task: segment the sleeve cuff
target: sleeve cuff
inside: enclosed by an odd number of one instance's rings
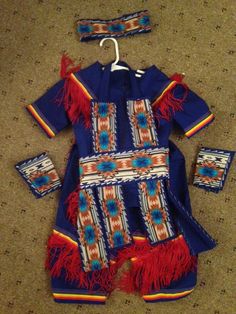
[[[215,117],[211,112],[208,112],[207,114],[203,116],[192,124],[191,126],[186,129],[185,130],[185,134],[187,138],[190,138],[197,133],[206,127],[214,121]]]
[[[46,134],[49,138],[53,138],[57,133],[56,129],[53,127],[43,114],[35,104],[30,104],[26,106],[26,108],[27,110],[36,121],[41,128]]]

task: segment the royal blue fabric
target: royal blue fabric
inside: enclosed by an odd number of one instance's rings
[[[190,124],[197,123],[202,116],[210,112],[206,102],[190,90],[188,95],[183,105],[183,110],[175,113],[170,121],[163,119],[156,123],[159,143],[159,147],[169,147],[170,151],[170,174],[169,187],[167,190],[168,202],[170,206],[177,225],[184,235],[189,246],[191,253],[195,255],[201,252],[211,249],[217,244],[192,216],[192,210],[190,202],[185,167],[185,160],[183,155],[173,142],[169,141],[169,136],[176,123],[180,126],[182,130],[186,130]],[[75,74],[83,83],[95,100],[115,102],[117,113],[117,151],[126,151],[134,149],[127,113],[126,100],[131,99],[148,98],[151,102],[155,100],[170,83],[170,79],[154,65],[146,69],[142,69],[146,72],[140,77],[135,76],[135,71],[122,61],[118,64],[129,67],[129,71],[125,70],[121,71],[110,72],[111,63],[104,66],[98,62],[95,63],[86,68],[81,70]],[[73,127],[76,142],[71,151],[66,171],[56,219],[56,225],[76,236],[76,229],[69,223],[65,213],[66,209],[64,202],[66,198],[75,187],[79,180],[78,165],[78,158],[94,154],[92,132],[84,127],[83,117]],[[38,100],[35,103],[58,132],[69,124],[68,118],[63,106],[59,107],[55,104],[55,95],[63,85],[63,81],[61,81],[50,89]],[[140,214],[137,183],[133,182],[129,182],[124,187],[124,198],[126,203],[130,226],[132,232],[140,231],[144,233],[144,228]],[[196,284],[196,273],[194,273],[174,284],[179,288],[185,287],[187,282],[187,286],[191,287]],[[66,284],[61,278],[61,281],[52,280],[52,285],[56,288],[63,288]],[[177,86],[175,91],[175,96],[181,98],[184,91]]]
[[[52,86],[42,95],[31,104],[37,109],[37,112],[44,121],[54,132],[56,134],[65,128],[70,125],[70,121],[65,110],[64,111],[63,102],[61,102],[64,84],[65,84],[65,80],[61,79]]]

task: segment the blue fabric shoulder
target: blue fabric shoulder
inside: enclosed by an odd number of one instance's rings
[[[99,62],[96,62],[87,67],[78,71],[79,72],[74,73],[75,77],[81,82],[83,86],[90,95],[91,97],[97,99],[99,91],[99,87],[101,79],[102,72],[101,70],[101,66]]]

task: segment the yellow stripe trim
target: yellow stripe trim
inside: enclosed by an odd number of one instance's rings
[[[65,297],[69,299],[70,298],[78,298],[87,299],[87,300],[91,299],[106,300],[107,298],[106,296],[94,295],[90,295],[74,294],[67,294],[57,293],[53,293],[53,296],[56,297]]]
[[[187,136],[192,135],[193,133],[209,122],[214,116],[215,115],[211,114],[209,116],[195,126],[184,134]]]
[[[78,85],[85,93],[87,97],[91,100],[93,98],[86,88],[84,86],[73,73],[71,73],[71,77]]]
[[[51,129],[39,115],[35,109],[34,108],[32,104],[29,104],[27,107],[36,119],[42,126],[48,134],[52,137],[56,136],[55,135],[55,134]]]
[[[167,91],[173,86],[176,84],[176,81],[172,81],[163,91],[159,97],[155,100],[153,104],[154,104],[160,100],[162,98],[166,91]]]
[[[146,237],[138,236],[133,236],[133,239],[137,240],[135,239],[140,240],[147,240],[147,238]],[[182,234],[181,234],[176,237],[176,238],[170,240],[175,240],[183,236]]]
[[[137,236],[133,236],[133,239],[136,240],[146,240],[146,238],[145,237]]]
[[[159,293],[151,295],[143,295],[143,298],[149,300],[153,299],[154,297],[155,299],[168,297],[166,298],[171,297],[177,297],[185,295],[190,293],[195,289],[193,288],[194,289],[183,291],[184,292],[172,293]]]
[[[69,241],[77,246],[78,246],[78,243],[70,238],[70,237],[64,234],[57,231],[58,230],[53,229],[53,233],[58,235],[63,238]]]
[[[110,261],[111,264],[115,264],[117,262],[113,260]]]

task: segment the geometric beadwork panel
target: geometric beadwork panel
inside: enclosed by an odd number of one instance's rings
[[[102,210],[104,217],[104,221],[106,229],[108,241],[111,248],[117,248],[126,245],[131,242],[131,239],[125,207],[122,190],[122,185],[117,185],[115,186],[110,186],[98,187],[98,192]]]
[[[99,152],[97,153],[112,151],[116,150],[116,124],[115,126],[116,120],[116,106],[114,103],[98,102],[92,102],[92,110],[93,140],[94,152]]]
[[[49,193],[58,189],[62,186],[60,179],[53,164],[51,160],[48,156],[46,152],[29,159],[21,161],[15,165],[16,169],[28,185],[33,194],[38,198],[42,197]]]
[[[139,196],[140,204],[142,215],[147,232],[149,238],[152,244],[153,244],[166,239],[174,236],[175,234],[173,226],[171,220],[165,196],[163,185],[161,180],[148,180],[138,183],[139,191]]]
[[[129,100],[127,103],[127,109],[129,117],[130,124],[132,132],[133,142],[134,146],[138,148],[141,147],[149,147],[158,145],[157,134],[152,111],[152,108],[148,99],[142,99],[140,100]]]
[[[206,190],[218,193],[219,191],[223,189],[224,184],[235,152],[219,149],[212,149],[204,147],[200,149],[197,159],[195,171],[193,184],[198,187],[202,188]]]
[[[117,184],[121,182],[136,181],[152,178],[161,178],[169,176],[169,152],[168,148],[161,148],[155,147],[155,148],[131,150],[129,151],[114,153],[99,154],[78,159],[79,161],[80,183],[82,188],[93,186]]]
[[[139,34],[144,33],[151,31],[150,19],[149,18],[149,13],[146,9],[142,11],[137,12],[130,14],[126,14],[116,18],[106,20],[102,19],[82,19],[78,20],[76,24],[77,24],[76,29],[80,37],[80,41],[88,41],[98,39],[114,37],[114,38],[125,37],[131,35]]]
[[[98,270],[108,266],[107,254],[100,221],[98,211],[95,202],[92,189],[85,189],[79,191],[79,201],[77,221],[77,230],[79,237],[80,247],[82,258],[83,264],[83,268],[85,272],[94,270]]]

